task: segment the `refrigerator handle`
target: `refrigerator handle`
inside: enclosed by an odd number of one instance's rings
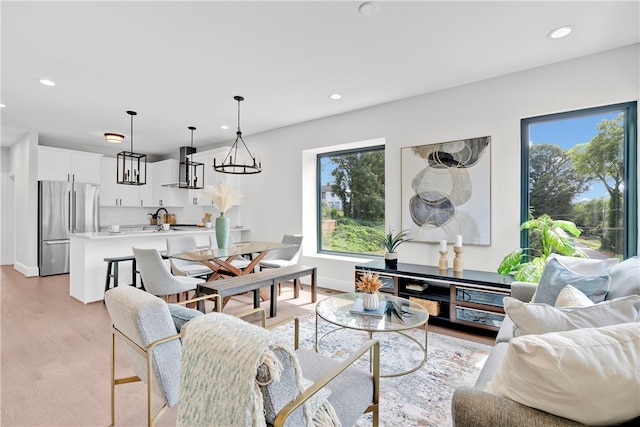
[[[72,216],[72,227],[71,232],[74,233],[76,232],[76,210],[77,196],[77,192],[74,188],[73,192],[72,207],[72,212],[71,210]]]
[[[72,224],[72,208],[71,195],[71,191],[69,191],[67,192],[68,198],[68,231],[71,232]]]

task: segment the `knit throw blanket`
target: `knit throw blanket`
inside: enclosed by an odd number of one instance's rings
[[[279,381],[282,365],[272,350],[280,348],[291,355],[300,392],[304,390],[302,384],[302,373],[293,349],[277,334],[234,317],[219,313],[212,313],[192,319],[183,334],[182,345],[180,392],[177,425],[181,427],[210,426],[266,426],[263,405],[263,397],[256,379],[257,368],[262,364],[266,366],[273,381]],[[325,407],[314,417],[308,404],[302,406],[307,426],[340,426],[331,405],[326,401]]]

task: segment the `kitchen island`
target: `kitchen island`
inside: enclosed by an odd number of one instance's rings
[[[209,246],[209,237],[215,235],[215,230],[202,227],[193,227],[164,231],[149,230],[129,231],[123,231],[119,233],[101,232],[72,234],[70,238],[70,296],[86,304],[103,300],[104,294],[107,265],[103,258],[129,256],[133,255],[132,247],[147,248],[154,248],[162,251],[166,250],[166,242],[167,238],[189,235],[195,236],[197,246]],[[132,283],[131,262],[122,262],[119,267],[119,286],[125,286]],[[232,228],[231,232],[235,241],[248,240],[248,230],[243,228]]]

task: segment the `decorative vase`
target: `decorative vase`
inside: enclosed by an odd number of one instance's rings
[[[378,294],[376,293],[365,293],[363,297],[363,306],[364,310],[375,310],[377,309],[379,305],[379,301]]]
[[[396,269],[398,260],[397,261],[398,254],[395,252],[387,252],[384,254],[385,258],[385,266],[388,268],[392,269]]]
[[[224,213],[220,213],[222,214],[216,218],[215,225],[216,241],[219,249],[223,249],[227,248],[229,237],[229,233],[230,227],[229,218],[224,216]]]

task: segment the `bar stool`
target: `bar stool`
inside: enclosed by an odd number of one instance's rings
[[[111,279],[113,279],[113,286],[114,288],[118,286],[119,282],[118,273],[119,275],[119,263],[122,262],[132,261],[132,286],[137,287],[137,266],[135,258],[132,254],[131,256],[114,257],[110,257],[104,258],[104,261],[108,263],[107,266],[107,271],[105,283],[105,292],[109,290],[111,286]]]

